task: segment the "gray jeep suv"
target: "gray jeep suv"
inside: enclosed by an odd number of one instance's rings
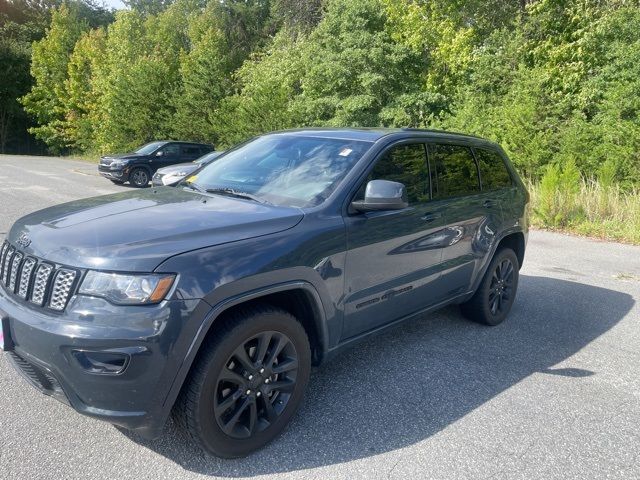
[[[170,413],[205,451],[224,457],[242,456],[272,440],[292,418],[303,397],[312,364],[318,364],[359,339],[408,318],[454,303],[471,319],[493,326],[504,320],[513,304],[527,239],[528,194],[500,146],[479,138],[443,132],[405,129],[308,129],[265,134],[225,152],[219,159],[184,180],[177,188],[164,187],[78,200],[27,215],[15,223],[0,250],[0,288],[1,346],[21,374],[42,392],[70,405],[77,411],[131,429],[146,437],[158,437]]]

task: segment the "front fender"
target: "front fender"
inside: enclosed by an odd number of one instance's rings
[[[232,242],[183,253],[168,259],[155,269],[156,272],[178,272],[178,279],[170,298],[182,299],[195,298],[203,300],[212,307],[204,321],[183,325],[184,334],[190,338],[190,346],[175,354],[184,358],[164,403],[164,412],[168,416],[200,348],[208,333],[225,310],[241,303],[274,293],[296,289],[303,289],[313,301],[316,312],[315,319],[321,352],[326,352],[338,343],[343,322],[344,270],[346,238],[342,217],[335,217],[334,221],[326,217],[318,229],[319,222],[302,222],[293,229],[237,242]]]
[[[327,324],[319,294],[312,285],[304,281],[293,281],[258,289],[228,298],[214,306],[201,324],[188,349],[182,363],[164,400],[162,408],[162,417],[159,424],[163,426],[167,419],[194,362],[198,352],[206,338],[209,331],[215,327],[216,321],[220,319],[223,313],[234,306],[270,294],[296,289],[302,289],[309,293],[313,299],[318,315],[316,321],[323,356],[327,350],[328,340]]]

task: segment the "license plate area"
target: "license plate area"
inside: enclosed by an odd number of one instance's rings
[[[0,351],[8,351],[13,350],[14,346],[10,336],[9,319],[7,315],[0,311]]]

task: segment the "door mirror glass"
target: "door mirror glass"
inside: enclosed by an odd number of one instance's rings
[[[360,200],[352,202],[352,207],[356,210],[361,212],[372,211],[395,210],[406,208],[408,205],[408,199],[406,187],[402,183],[385,180],[372,180],[367,183],[366,187],[364,200]]]

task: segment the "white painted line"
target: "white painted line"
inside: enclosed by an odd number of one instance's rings
[[[97,173],[91,173],[83,172],[79,170],[73,169],[75,170],[71,170],[71,172],[83,175],[90,176],[94,176],[98,177],[100,175]]]

